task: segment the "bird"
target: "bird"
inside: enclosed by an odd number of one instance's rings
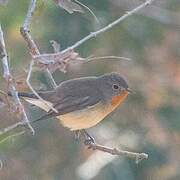
[[[96,125],[104,119],[108,115],[112,112],[127,98],[128,94],[132,92],[128,85],[126,80],[119,73],[114,72],[110,73],[107,73],[98,77],[94,76],[84,77],[67,80],[60,83],[54,90],[48,91],[42,91],[37,93],[44,101],[40,100],[34,93],[18,92],[18,96],[23,98],[26,101],[44,110],[46,113],[39,118],[34,121],[38,121],[49,118],[56,117],[64,127],[68,128],[72,131],[76,131],[83,130],[90,128]],[[57,112],[53,111],[51,107],[57,110]]]

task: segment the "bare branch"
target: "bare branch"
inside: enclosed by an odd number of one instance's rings
[[[38,56],[35,56],[34,59],[38,67],[43,69],[48,67],[48,69],[52,72],[56,71],[57,69],[64,73],[67,72],[67,68],[69,64],[73,64],[75,62],[79,62],[85,60],[84,58],[80,57],[78,53],[72,50],[66,52],[62,54],[61,53],[61,52],[56,53],[42,54]]]
[[[22,126],[26,124],[27,123],[22,122],[18,122],[5,128],[1,130],[0,131],[0,135],[4,134],[20,126]]]
[[[17,125],[27,124],[33,135],[35,133],[34,130],[30,124],[23,106],[18,96],[18,94],[15,87],[12,77],[9,70],[8,59],[7,51],[6,51],[4,39],[3,34],[3,32],[0,24],[0,56],[2,59],[3,72],[3,76],[7,82],[8,86],[8,90],[11,92],[13,100],[14,100],[16,107],[16,109],[21,116],[22,117],[22,121],[16,124],[19,124]],[[13,125],[10,129],[10,127],[8,127],[3,130],[2,131],[6,132],[12,129],[13,129]],[[15,129],[16,126],[14,126]]]
[[[99,60],[113,59],[120,60],[131,61],[132,59],[124,57],[116,56],[102,56],[100,57],[93,57],[85,58],[87,59],[82,61],[84,62],[88,62],[96,60],[100,59]]]
[[[137,164],[144,159],[147,159],[148,158],[148,154],[144,153],[137,153],[128,151],[120,150],[119,150],[115,148],[110,148],[105,146],[99,145],[95,143],[92,143],[88,145],[88,148],[93,150],[97,150],[108,153],[114,155],[124,156],[128,158],[135,159],[136,164]]]
[[[27,15],[24,25],[21,28],[21,33],[27,43],[31,53],[33,59],[36,60],[39,58],[45,63],[45,62],[48,58],[52,61],[56,58],[53,57],[59,57],[60,59],[61,60],[64,54],[65,56],[67,52],[71,52],[74,48],[76,48],[88,40],[110,29],[116,25],[121,22],[128,17],[134,14],[140,10],[148,5],[153,4],[151,3],[155,0],[148,0],[143,3],[137,7],[132,10],[127,12],[122,16],[113,22],[101,29],[95,32],[90,33],[89,35],[77,42],[75,44],[68,48],[60,52],[49,54],[40,54],[40,53],[37,47],[29,33],[28,29],[29,27],[30,21],[32,17],[32,15],[35,9],[35,6],[36,0],[31,0]],[[47,67],[47,72],[52,83],[54,87],[58,87],[57,86],[53,78],[51,73]],[[61,68],[61,69],[64,73],[63,69],[65,69],[66,68]],[[64,64],[62,60],[61,66]],[[57,69],[59,67],[55,65]],[[51,63],[55,64],[54,63],[54,62]],[[66,65],[68,64],[66,63],[65,63]],[[52,64],[51,66],[53,66]],[[45,58],[45,61],[44,60]]]
[[[38,98],[48,107],[54,111],[54,112],[58,113],[58,112],[54,107],[49,105],[44,99],[40,97],[38,93],[34,90],[29,81],[30,81],[30,77],[32,72],[32,68],[34,63],[33,59],[30,64],[30,65],[27,78],[26,80],[27,84],[31,90],[37,97]]]
[[[0,141],[0,144],[3,143],[8,140],[16,137],[24,134],[25,132],[26,131],[21,131],[19,132],[18,132],[14,134],[10,135],[6,137]],[[19,126],[20,125],[22,124],[15,123],[17,124],[12,124],[14,125],[10,126],[9,127],[4,129],[4,133],[3,131],[0,131],[0,135],[5,133]],[[3,167],[3,163],[1,159],[0,160],[0,171]]]
[[[8,140],[15,138],[15,137],[23,135],[25,132],[26,131],[21,131],[19,132],[18,132],[14,134],[8,136],[0,141],[0,144],[3,143]]]
[[[5,48],[5,44],[3,34],[1,27],[1,24],[0,27],[0,57],[2,60],[3,72],[4,70],[3,75],[3,76],[7,82],[10,76],[10,74],[8,62],[8,56]]]
[[[25,133],[25,131],[22,131],[18,132],[14,134],[10,135],[6,137],[0,141],[0,144],[3,143],[9,139],[11,139],[15,137],[19,136]],[[9,128],[5,128],[6,132],[1,133],[3,134],[10,131],[11,130],[19,126],[21,126],[21,124],[15,123],[17,124],[12,124],[14,125],[7,127]]]
[[[49,79],[49,81],[54,89],[58,86],[57,85],[54,79],[52,74],[47,67],[46,72],[46,73]]]
[[[40,55],[40,52],[38,48],[31,35],[30,34],[29,28],[32,18],[33,13],[35,9],[36,4],[36,0],[31,0],[29,6],[27,14],[23,25],[20,29],[20,32],[22,36],[27,43],[30,53],[33,59],[33,55],[34,56]],[[52,86],[52,87],[56,88],[57,86],[57,85],[54,80],[52,76],[52,75],[48,69],[47,68],[46,72],[48,76],[48,77],[51,81],[50,82]]]
[[[62,51],[60,52],[63,53],[64,53],[70,50],[72,50],[76,48],[88,40],[95,37],[100,34],[104,32],[105,32],[110,29],[124,20],[128,17],[131,16],[145,7],[151,4],[155,0],[146,0],[146,1],[132,10],[131,11],[127,11],[124,15],[119,18],[98,31],[92,32],[90,34],[79,41],[77,42],[73,45]]]
[[[29,30],[30,25],[32,18],[34,12],[36,7],[36,0],[31,0],[29,6],[27,14],[24,22],[23,27],[24,29]]]
[[[5,98],[5,103],[8,107],[10,109],[11,108],[11,104],[9,100],[8,94],[5,92],[1,90],[0,89],[0,94],[2,94]]]
[[[32,58],[35,56],[40,55],[40,52],[37,46],[29,32],[29,28],[32,18],[33,13],[35,9],[36,4],[36,0],[31,0],[29,6],[27,14],[24,22],[23,27],[20,28],[20,32],[25,41],[26,41],[31,54]],[[56,112],[57,112],[57,110],[45,102],[36,92],[33,88],[29,81],[31,76],[32,68],[34,62],[32,59],[30,66],[26,82],[27,82],[27,84],[33,93],[44,103],[51,109]],[[48,76],[51,81],[50,81],[53,87],[56,88],[57,86],[52,76],[52,75],[48,69],[46,69],[46,72]]]
[[[58,61],[63,63],[63,58],[67,56],[68,52],[71,52],[76,48],[88,40],[104,32],[105,32],[121,22],[128,17],[134,14],[140,10],[148,5],[153,4],[151,3],[155,0],[148,0],[146,1],[137,7],[132,10],[127,12],[122,16],[113,22],[101,29],[97,31],[90,33],[89,35],[77,42],[73,45],[70,47],[69,47],[62,51],[54,53],[48,54],[37,54],[34,56],[34,60],[38,60],[38,58],[39,58],[41,62],[45,64],[45,62],[50,63],[54,63],[54,59],[59,59]],[[95,59],[90,59],[92,60],[84,61],[87,62]],[[115,58],[112,56],[108,56],[113,58]],[[104,58],[99,58],[102,59],[106,59]],[[129,59],[127,58],[122,58],[125,59]],[[81,59],[77,59],[80,60],[81,62]],[[58,68],[57,65],[56,67]],[[99,59],[98,57],[97,59]]]
[[[98,144],[93,140],[95,139],[91,137],[85,130],[83,130],[75,132],[76,138],[80,139],[80,136],[81,134],[84,141],[84,145],[88,147],[88,149],[97,150],[108,153],[112,155],[124,156],[128,158],[135,159],[135,163],[137,164],[144,159],[147,159],[148,158],[148,154],[144,153],[139,153],[127,151],[121,150],[114,148],[112,148],[104,146]]]

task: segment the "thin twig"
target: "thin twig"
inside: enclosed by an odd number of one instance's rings
[[[99,21],[95,14],[94,13],[89,7],[77,0],[74,0],[75,2],[83,7],[89,11],[90,13],[94,18],[97,23],[99,23]]]
[[[32,17],[36,7],[36,0],[31,0],[29,5],[27,14],[24,22],[23,27],[27,30],[29,30],[30,24],[32,20]]]
[[[22,117],[22,121],[18,123],[19,125],[22,124],[27,124],[33,135],[35,132],[30,123],[27,117],[26,113],[22,104],[18,96],[18,92],[16,90],[12,77],[12,75],[10,74],[8,62],[8,57],[7,52],[5,46],[4,38],[3,36],[3,32],[0,24],[0,56],[2,59],[3,72],[3,76],[7,82],[8,86],[8,90],[11,92],[13,100],[14,100],[16,107],[17,110],[19,110],[19,112]],[[8,128],[8,127],[3,130],[6,131],[9,129],[11,130],[11,128]]]
[[[37,57],[43,58],[51,56],[57,56],[61,55],[61,56],[69,51],[73,50],[81,45],[90,39],[95,37],[100,34],[107,31],[124,20],[128,17],[131,16],[139,11],[145,7],[151,4],[155,0],[148,0],[146,1],[140,5],[130,11],[128,11],[122,16],[116,20],[104,27],[97,31],[93,32],[90,33],[90,34],[79,41],[77,42],[73,45],[60,52],[56,53],[44,54],[43,55],[37,54],[34,56],[34,59],[39,58]]]
[[[0,141],[0,144],[3,143],[9,139],[11,139],[15,137],[19,136],[25,133],[25,131],[22,131],[18,132],[14,134],[10,135],[6,137]]]
[[[128,17],[131,16],[140,10],[149,5],[153,3],[152,2],[155,0],[148,0],[146,1],[132,10],[131,11],[127,11],[124,15],[119,18],[106,26],[99,30],[94,32],[91,32],[90,34],[79,41],[77,42],[73,45],[69,47],[62,51],[60,52],[63,53],[64,53],[70,50],[72,50],[76,48],[88,40],[95,37],[100,34],[104,32],[105,32],[121,22]]]
[[[51,72],[50,72],[48,68],[46,70],[48,77],[50,81],[49,81],[54,89],[57,88],[57,85],[53,77]]]
[[[29,49],[32,57],[33,59],[33,56],[40,55],[40,52],[30,33],[29,29],[33,14],[35,10],[36,4],[36,0],[31,0],[29,6],[27,14],[23,25],[20,29],[20,32],[22,36],[27,43]],[[56,88],[57,86],[57,85],[54,80],[52,76],[52,75],[48,69],[47,68],[46,72],[48,76],[51,81],[50,82],[52,86],[52,87]]]
[[[131,59],[126,57],[114,56],[102,56],[98,57],[90,57],[85,59],[87,60],[82,60],[80,61],[87,62],[88,62],[96,60],[101,60],[110,59],[123,60],[131,61]]]
[[[20,121],[21,122],[18,122],[5,128],[1,130],[0,131],[0,135],[4,134],[20,126],[23,126],[28,123],[24,122]],[[33,133],[34,133],[34,132],[33,131]]]
[[[18,132],[14,134],[8,136],[1,140],[0,143],[1,144],[8,140],[9,139],[11,139],[21,135],[25,133],[25,131],[21,131],[19,132]],[[0,130],[0,135],[2,133],[3,134],[19,126],[20,125],[21,127],[21,124],[15,123],[17,124],[12,124],[14,125],[10,126],[9,127],[4,129],[4,133],[3,131],[1,132]],[[3,163],[1,159],[0,160],[0,171],[3,167]]]
[[[27,14],[24,22],[23,27],[20,28],[20,31],[22,36],[27,43],[29,49],[32,57],[37,56],[35,55],[40,55],[40,52],[37,46],[29,32],[29,28],[32,18],[33,13],[35,9],[36,4],[36,0],[31,0],[29,6]],[[30,64],[30,66],[28,74],[27,79],[26,81],[28,86],[31,90],[37,97],[38,98],[51,109],[56,112],[57,112],[57,110],[45,102],[36,92],[30,83],[30,79],[32,70],[32,67],[34,63],[33,59]],[[48,76],[53,87],[56,88],[57,86],[52,76],[52,75],[48,69],[46,69],[46,72]]]
[[[5,101],[7,102],[5,102],[8,107],[9,111],[11,109],[11,105],[9,99],[8,94],[1,90],[0,89],[0,94],[1,94],[5,97]]]
[[[28,86],[31,90],[36,96],[37,98],[41,100],[42,104],[43,102],[44,104],[55,112],[58,113],[58,112],[54,107],[50,105],[40,96],[39,95],[33,88],[30,83],[30,77],[32,72],[32,68],[34,63],[34,60],[32,60],[30,64],[28,73],[27,77],[26,82]]]
[[[84,141],[84,145],[88,147],[88,149],[97,150],[108,153],[112,155],[124,156],[128,158],[135,159],[135,163],[137,164],[144,159],[147,159],[148,158],[148,154],[144,153],[139,153],[127,151],[121,150],[114,148],[112,148],[104,146],[98,144],[94,141],[94,137],[93,139],[85,130],[83,131],[78,131],[76,132],[76,135],[78,135],[78,140],[79,138],[79,136],[82,135]],[[77,134],[77,133],[79,133],[81,134]]]
[[[115,148],[111,148],[104,146],[94,143],[94,144],[92,143],[88,145],[88,148],[93,150],[97,150],[108,153],[114,155],[124,156],[128,158],[135,159],[136,164],[137,164],[144,159],[147,159],[148,158],[148,154],[144,153],[137,153],[128,151],[120,150],[119,150]]]
[[[0,171],[3,167],[3,163],[1,159],[0,160]]]

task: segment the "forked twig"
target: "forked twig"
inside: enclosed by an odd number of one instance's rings
[[[29,6],[27,14],[23,25],[20,29],[20,32],[22,36],[27,43],[29,49],[32,57],[32,59],[34,55],[35,56],[40,55],[40,52],[38,48],[31,35],[30,36],[30,31],[29,29],[33,14],[35,10],[36,4],[36,0],[31,0]],[[52,76],[52,75],[48,69],[46,69],[46,74],[47,72],[48,77],[50,80],[51,85],[55,88],[57,87],[57,85],[54,80]]]
[[[3,36],[3,32],[0,24],[0,56],[2,60],[3,72],[3,76],[7,82],[8,86],[8,90],[11,92],[13,100],[14,100],[16,107],[16,109],[21,116],[22,117],[22,121],[17,123],[14,125],[8,127],[0,131],[0,134],[4,134],[2,133],[9,131],[17,126],[27,124],[33,135],[35,132],[30,123],[27,116],[23,106],[18,96],[18,93],[15,87],[12,77],[11,73],[10,75],[8,60],[8,57],[5,45],[4,37]]]
[[[35,55],[40,55],[40,52],[37,46],[29,32],[29,29],[32,18],[32,16],[34,12],[36,5],[36,0],[31,0],[29,6],[27,14],[23,25],[20,29],[21,34],[24,39],[27,43],[29,49],[32,57],[37,56]],[[30,65],[27,78],[26,81],[28,86],[31,90],[37,97],[38,98],[51,109],[56,112],[58,111],[50,105],[45,102],[38,94],[34,89],[31,84],[29,80],[30,80],[32,69],[32,67],[34,63],[33,59],[30,64]],[[48,69],[46,69],[46,72],[50,80],[50,82],[55,89],[57,86],[52,76],[52,75]]]
[[[55,112],[58,113],[58,112],[54,107],[50,105],[40,96],[39,95],[33,88],[30,83],[30,77],[32,72],[32,68],[34,63],[34,60],[31,60],[28,73],[27,77],[26,82],[28,86],[31,90],[36,96],[36,97],[42,101],[43,104],[44,102],[44,104]]]
[[[93,32],[90,33],[90,34],[79,41],[77,42],[73,45],[69,47],[62,51],[60,52],[63,53],[64,53],[70,50],[72,50],[76,48],[87,41],[88,40],[95,37],[100,34],[104,32],[105,32],[110,29],[124,20],[128,17],[134,14],[145,7],[151,4],[155,0],[146,0],[146,1],[130,11],[128,11],[122,16],[116,20],[104,27],[97,31]]]
[[[128,11],[122,16],[116,20],[104,27],[98,30],[99,31],[92,32],[87,36],[82,39],[78,41],[73,45],[67,48],[62,51],[56,53],[44,54],[36,54],[34,55],[34,59],[40,58],[44,58],[54,56],[54,57],[59,56],[59,57],[62,56],[68,52],[73,51],[73,50],[81,45],[90,39],[95,37],[100,34],[107,31],[124,20],[128,17],[131,16],[136,13],[140,10],[149,5],[153,3],[152,2],[155,0],[147,0],[135,8],[130,11]],[[128,59],[127,57],[126,59]]]

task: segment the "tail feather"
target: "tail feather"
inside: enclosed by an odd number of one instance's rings
[[[57,98],[53,96],[55,93],[55,91],[39,91],[41,92],[37,92],[40,97],[47,101],[48,101],[52,102],[56,100]],[[34,99],[38,99],[38,97],[33,93],[22,92],[18,92],[18,96],[21,97],[30,98]],[[7,93],[9,94],[7,95],[12,96],[10,92]]]
[[[32,122],[32,123],[36,123],[38,121],[45,120],[49,118],[53,117],[52,114],[47,114],[43,115],[39,118],[33,121]]]
[[[32,93],[20,92],[18,92],[18,96],[21,97],[26,97],[30,98],[37,99],[36,95]],[[8,92],[8,95],[11,96],[12,96],[11,92]]]
[[[38,104],[38,99],[36,95],[32,93],[20,92],[18,92],[18,96],[20,97],[24,97],[26,101],[30,102],[30,103],[39,107],[47,112],[47,113],[43,115],[39,118],[31,122],[34,123],[38,121],[45,120],[49,118],[54,117],[54,113],[53,115],[51,111],[49,111],[49,107],[47,107],[47,106],[43,104],[43,106],[40,102],[38,105],[37,102]],[[44,93],[43,95],[43,92],[39,92],[38,94],[43,97]],[[8,92],[8,96],[12,96],[11,92]],[[49,90],[49,94],[54,92],[50,91]],[[49,101],[50,105],[53,105],[50,103]],[[29,99],[27,98],[31,98]],[[32,101],[31,99],[32,98]],[[47,102],[48,104],[48,101]],[[41,104],[41,107],[40,105]]]

